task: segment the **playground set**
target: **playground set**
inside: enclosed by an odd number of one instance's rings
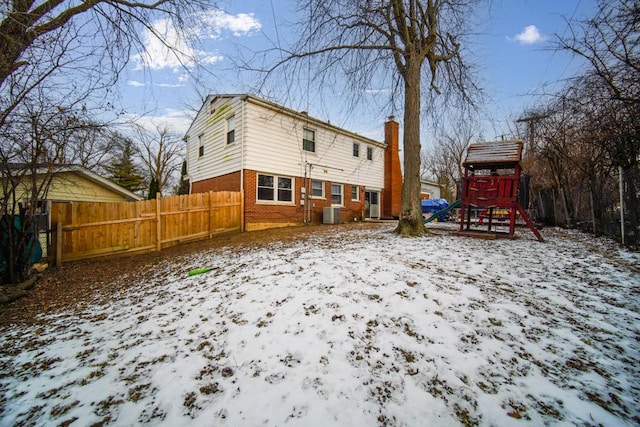
[[[458,234],[477,236],[482,233],[490,238],[501,237],[514,237],[517,213],[521,217],[540,242],[544,241],[539,232],[531,221],[518,199],[521,170],[520,164],[523,144],[521,140],[509,140],[505,141],[485,142],[471,144],[468,149],[466,158],[463,163],[464,175],[462,182],[462,197],[458,200],[460,208],[460,229]],[[499,212],[508,222],[509,229],[508,233],[499,233],[492,229],[495,212]],[[471,209],[482,209],[477,226],[486,226],[486,230],[471,230]]]
[[[445,221],[450,212],[460,207],[460,229],[456,234],[487,238],[506,237],[514,238],[517,214],[521,217],[540,242],[544,241],[520,202],[521,168],[522,140],[509,140],[505,141],[472,143],[467,151],[467,157],[463,163],[464,174],[460,191],[461,197],[450,205],[443,199],[421,201],[425,224],[435,220]],[[509,229],[508,233],[497,231],[494,227],[494,221],[501,223],[507,222]],[[477,213],[477,220],[474,225],[482,228],[471,229],[472,221],[472,210]]]

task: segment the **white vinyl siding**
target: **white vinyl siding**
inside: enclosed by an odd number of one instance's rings
[[[304,117],[293,115],[250,97],[240,96],[211,97],[207,100],[186,134],[188,171],[191,183],[243,170],[259,171],[276,176],[305,177],[326,182],[337,182],[350,183],[368,188],[382,188],[384,184],[384,146],[364,137],[360,138],[352,133],[346,133],[328,124]],[[367,161],[361,157],[353,157],[353,143],[359,144],[361,150],[368,146],[375,147],[373,161]],[[302,147],[306,129],[314,131],[315,152],[304,151]],[[227,145],[228,121],[230,116],[234,116],[234,143]],[[199,135],[202,135],[203,157],[199,156]]]
[[[242,103],[240,97],[221,97],[207,100],[192,123],[186,136],[188,173],[192,182],[203,180],[239,171],[242,166],[241,156],[242,152],[241,144],[237,143],[242,140]],[[234,144],[227,144],[227,118],[234,116]]]
[[[382,145],[377,145],[372,162],[352,156],[354,138],[353,134],[347,135],[338,133],[333,129],[315,125],[315,153],[303,150],[301,144],[306,123],[302,119],[279,113],[248,101],[245,107],[244,140],[245,169],[269,172],[276,175],[305,177],[326,182],[345,182],[367,187],[384,188],[384,149]],[[361,148],[372,143],[370,139],[357,140]],[[309,171],[309,167],[305,168],[305,162],[314,166]],[[325,169],[320,165],[331,166]]]

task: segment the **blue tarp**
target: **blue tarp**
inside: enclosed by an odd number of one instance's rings
[[[422,214],[432,214],[448,207],[449,203],[444,199],[440,198],[441,199],[432,199],[422,200]],[[445,213],[438,216],[438,221],[445,221],[449,213]]]

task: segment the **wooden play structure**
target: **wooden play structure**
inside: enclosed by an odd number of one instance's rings
[[[516,214],[518,213],[540,242],[544,240],[517,199],[521,173],[522,140],[508,140],[506,141],[484,142],[471,144],[468,149],[466,158],[463,163],[464,175],[462,182],[460,229],[458,234],[478,236],[486,236],[490,238],[501,237],[509,237],[513,238],[516,224]],[[499,233],[493,230],[494,211],[506,212],[509,228],[508,233]],[[472,209],[480,209],[487,218],[473,225],[484,227],[471,229]]]

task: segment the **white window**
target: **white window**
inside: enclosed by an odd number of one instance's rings
[[[358,185],[352,185],[351,188],[351,200],[353,201],[357,201],[361,200],[359,198],[360,190]]]
[[[353,143],[353,157],[359,157],[359,151],[360,145],[357,143]]]
[[[199,146],[198,151],[198,157],[203,157],[204,153],[204,143],[203,139],[204,135],[202,134],[198,136],[198,142]]]
[[[332,205],[337,205],[342,206],[343,204],[343,186],[340,184],[332,184],[331,189],[331,201]]]
[[[287,202],[293,202],[293,179],[288,177],[281,177],[272,175],[258,174],[257,183],[257,200],[260,201]]]
[[[369,160],[373,160],[373,148],[371,147],[367,147],[367,159]]]
[[[227,134],[227,144],[232,144],[235,140],[235,116],[230,116],[232,117],[227,118],[226,124]]]
[[[303,150],[311,152],[315,152],[315,131],[310,129],[304,128],[303,131]]]
[[[324,181],[316,180],[312,180],[311,183],[311,196],[315,198],[325,198],[325,186]]]

